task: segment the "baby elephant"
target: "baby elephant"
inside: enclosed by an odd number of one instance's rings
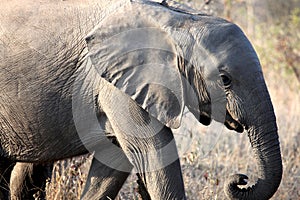
[[[0,15],[0,154],[7,162],[0,158],[0,170],[8,168],[12,171],[11,184],[12,199],[22,198],[24,188],[33,180],[33,186],[37,186],[34,179],[47,175],[47,163],[93,152],[94,156],[81,198],[87,200],[114,199],[129,175],[132,171],[138,174],[151,199],[158,200],[186,199],[183,180],[177,147],[172,130],[180,127],[186,107],[201,124],[208,125],[214,120],[237,132],[246,132],[258,164],[257,172],[258,180],[253,186],[241,189],[238,185],[246,185],[247,175],[236,174],[230,177],[225,187],[225,194],[230,199],[257,200],[268,200],[273,196],[279,186],[282,176],[282,164],[276,117],[264,78],[260,62],[253,47],[241,29],[236,25],[223,19],[172,6],[167,0],[162,2],[141,0],[87,0],[83,1],[33,0],[1,0]],[[119,145],[113,144],[108,137],[115,137]],[[12,170],[9,162],[15,164]]]

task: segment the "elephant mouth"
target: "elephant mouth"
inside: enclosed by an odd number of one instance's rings
[[[233,118],[227,110],[226,115],[226,116],[224,124],[229,130],[235,130],[237,132],[242,133],[244,130],[243,124],[242,126],[237,120],[233,119]]]
[[[233,130],[237,132],[241,133],[245,130],[244,129],[243,125],[232,117],[228,111],[226,111],[226,116],[224,124],[229,130]],[[200,123],[201,123],[206,126],[210,125],[212,119],[211,119],[210,115],[204,112],[203,111],[200,115]]]

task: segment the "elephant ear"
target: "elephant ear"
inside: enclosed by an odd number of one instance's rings
[[[181,75],[178,68],[178,57],[176,54],[176,47],[170,36],[160,28],[155,26],[155,22],[148,17],[133,9],[129,6],[113,13],[106,17],[86,38],[90,58],[99,75],[127,94],[154,117],[170,128],[178,128],[180,124],[184,108],[184,104],[183,85]]]

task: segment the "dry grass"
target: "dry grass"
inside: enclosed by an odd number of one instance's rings
[[[47,180],[46,189],[46,200],[74,200],[79,198],[83,190],[86,179],[92,159],[92,155],[84,155],[68,159],[55,162],[53,168],[53,172],[51,180]]]

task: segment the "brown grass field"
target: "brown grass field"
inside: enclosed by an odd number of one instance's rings
[[[272,199],[275,200],[295,200],[300,199],[300,94],[300,84],[295,72],[300,69],[300,54],[299,50],[300,44],[299,37],[300,27],[299,23],[297,24],[286,25],[284,29],[280,26],[269,27],[264,25],[260,26],[255,26],[256,32],[255,36],[250,36],[250,39],[258,53],[261,61],[265,77],[276,113],[282,154],[283,165],[284,169],[282,182],[278,190]],[[185,120],[185,127],[176,132],[176,137],[182,146],[179,149],[182,154],[181,161],[187,197],[189,200],[204,199],[210,200],[217,199],[225,199],[223,191],[223,187],[226,176],[237,172],[247,174],[250,178],[250,184],[255,182],[256,178],[257,167],[255,159],[253,158],[251,148],[246,133],[239,134],[234,132],[228,131],[217,123],[213,123],[210,127],[204,127],[187,117],[190,120]],[[90,159],[83,156],[65,161],[59,161],[55,165],[52,181],[48,183],[46,191],[48,200],[65,199],[79,199],[88,169]],[[122,189],[119,194],[119,199],[138,199],[138,195],[136,191],[136,175],[131,175]]]

